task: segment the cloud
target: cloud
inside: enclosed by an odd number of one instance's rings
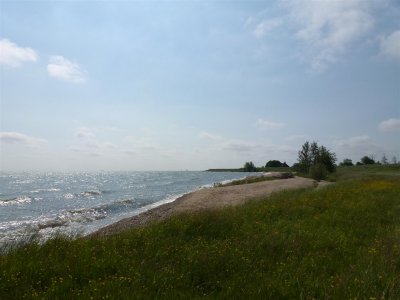
[[[113,143],[109,142],[105,142],[98,140],[92,129],[87,127],[80,127],[75,130],[74,135],[77,139],[77,143],[69,147],[69,150],[74,152],[81,153],[94,157],[101,156],[105,154],[111,154],[118,150],[118,146]]]
[[[384,132],[400,131],[400,119],[392,118],[381,122],[379,125],[379,129]]]
[[[290,141],[305,140],[307,139],[307,136],[302,134],[297,134],[299,135],[294,135],[288,136],[283,139],[286,141]]]
[[[258,145],[257,145],[245,142],[227,142],[223,147],[224,150],[228,150],[236,152],[249,152],[261,147]]]
[[[362,136],[357,136],[339,140],[335,141],[335,143],[338,147],[342,148],[353,149],[364,148],[368,148],[372,143],[372,139],[368,136],[364,135]]]
[[[263,38],[266,34],[282,24],[282,20],[278,18],[272,18],[274,19],[270,19],[264,20],[257,24],[257,25],[253,31],[252,34],[257,38]]]
[[[358,156],[367,155],[373,153],[377,153],[383,150],[383,148],[372,140],[369,136],[365,135],[357,136],[344,139],[337,140],[333,142],[334,146],[338,148],[339,152],[347,156],[358,155]]]
[[[221,137],[217,135],[215,135],[211,133],[205,132],[201,132],[199,135],[200,138],[213,141],[217,141],[222,140],[222,137]]]
[[[90,138],[94,138],[95,136],[95,135],[91,129],[87,127],[80,127],[78,128],[77,128],[74,134],[74,136],[81,139]]]
[[[86,78],[85,71],[76,63],[70,61],[62,56],[52,56],[49,61],[47,68],[48,74],[52,77],[69,82],[74,83],[86,83]]]
[[[303,42],[310,48],[311,56],[309,59],[313,69],[317,71],[323,71],[331,64],[336,62],[352,43],[356,41],[372,29],[374,24],[374,19],[372,15],[373,8],[371,4],[373,1],[354,0],[338,1],[320,1],[298,0],[283,1],[289,9],[290,13],[290,17],[296,24],[301,26],[296,33],[296,37]]]
[[[142,150],[148,151],[157,150],[161,148],[153,138],[149,137],[142,137],[126,136],[123,140],[129,144],[131,148],[138,150]]]
[[[0,141],[6,143],[13,144],[17,144],[30,147],[34,147],[34,148],[43,146],[47,141],[43,139],[32,137],[21,133],[15,132],[0,132]]]
[[[38,57],[34,49],[20,47],[7,39],[0,39],[0,65],[3,65],[16,68],[21,66],[25,62],[36,62]]]
[[[264,130],[269,130],[281,128],[285,126],[285,124],[281,122],[277,122],[260,119],[259,118],[256,122],[256,126],[261,129]]]
[[[333,141],[334,150],[338,155],[340,157],[352,158],[356,160],[366,155],[371,155],[376,156],[384,152],[388,153],[387,149],[385,149],[382,145],[377,143],[367,135],[362,135],[360,136],[356,136],[344,139],[337,140]]]
[[[386,56],[386,57],[394,59],[400,62],[400,30],[398,30],[388,35],[390,36],[384,37],[382,38],[380,44],[380,54]]]

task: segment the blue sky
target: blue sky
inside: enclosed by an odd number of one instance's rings
[[[339,160],[350,157],[355,162],[365,155],[400,159],[400,2],[393,0],[352,0],[202,1],[8,1],[0,0],[1,125],[0,130],[1,170],[26,170],[178,170],[189,169],[200,170],[215,167],[238,167],[251,160],[257,165],[264,165],[270,158],[295,163],[299,149],[306,140],[317,141],[336,153]]]

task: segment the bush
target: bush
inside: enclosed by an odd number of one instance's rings
[[[322,163],[317,163],[310,168],[309,176],[314,179],[319,181],[327,178],[328,172],[326,166]]]
[[[249,161],[251,162],[246,162],[243,168],[245,172],[256,172],[257,170],[253,162]]]
[[[340,163],[340,166],[352,166],[354,165],[351,159],[347,159],[347,158],[343,160],[344,161]]]
[[[361,157],[361,161],[362,163],[367,165],[368,164],[375,164],[375,160],[371,157],[365,156],[362,158]]]
[[[325,146],[320,146],[315,142],[311,143],[307,142],[303,144],[302,149],[298,153],[298,163],[295,169],[302,173],[307,174],[311,174],[311,168],[314,168],[313,173],[318,171],[319,167],[316,165],[323,165],[326,172],[330,172],[330,173],[334,172],[336,168],[335,164],[336,160],[336,154],[327,149]]]

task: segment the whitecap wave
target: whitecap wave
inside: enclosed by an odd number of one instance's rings
[[[32,200],[32,198],[28,196],[21,196],[17,197],[8,199],[0,199],[0,206],[18,205],[24,204],[26,203],[30,203]]]
[[[67,193],[62,196],[66,199],[71,199],[75,198],[75,195],[71,193]]]
[[[46,189],[37,189],[29,192],[32,193],[48,192],[57,192],[61,190],[58,188],[50,188]]]
[[[91,197],[98,196],[102,194],[102,192],[97,190],[88,190],[90,191],[85,191],[79,194],[82,196],[85,197]]]

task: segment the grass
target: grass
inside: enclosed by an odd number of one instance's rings
[[[0,257],[0,294],[2,299],[151,299],[155,298],[176,299],[198,298],[275,299],[400,299],[400,177],[378,175],[376,169],[371,176],[342,175],[338,178],[357,177],[356,179],[340,179],[337,184],[317,191],[310,189],[278,193],[267,199],[249,202],[239,207],[188,215],[182,215],[139,229],[132,229],[107,238],[69,240],[61,237],[50,241],[41,246],[33,242]]]
[[[390,165],[381,165],[375,164],[373,165],[347,166],[342,166],[337,168],[336,172],[330,175],[329,178],[332,181],[344,181],[352,179],[359,179],[363,178],[383,175],[388,176],[400,176],[400,164]]]

